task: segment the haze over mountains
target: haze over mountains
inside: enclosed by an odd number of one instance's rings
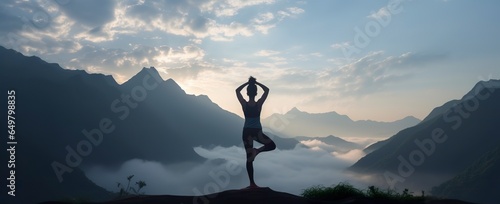
[[[391,122],[380,122],[369,120],[364,120],[354,121],[347,116],[339,114],[335,112],[319,113],[309,113],[301,111],[296,108],[294,108],[284,114],[275,113],[263,120],[263,125],[271,130],[281,133],[283,135],[291,137],[298,136],[324,137],[329,135],[333,135],[341,137],[354,137],[377,138],[386,138],[393,135],[402,129],[418,124],[420,120],[412,116],[408,116],[399,120]],[[285,123],[287,125],[275,124],[279,122]]]

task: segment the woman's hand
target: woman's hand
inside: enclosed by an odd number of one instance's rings
[[[255,78],[252,76],[250,76],[248,82],[249,83],[256,83],[256,78]]]
[[[269,90],[269,88],[263,84],[256,81],[255,83],[261,87],[264,91],[264,92],[268,92]]]

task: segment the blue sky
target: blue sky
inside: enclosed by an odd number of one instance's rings
[[[322,0],[304,1],[282,0],[191,0],[141,1],[60,0],[56,1],[1,1],[0,6],[0,45],[17,50],[27,55],[36,55],[49,62],[56,62],[67,69],[83,69],[91,73],[110,74],[121,84],[144,67],[156,66],[164,79],[173,78],[190,94],[204,94],[223,108],[242,115],[233,90],[251,75],[270,87],[271,93],[265,106],[263,116],[276,112],[284,113],[293,107],[310,112],[324,112],[335,111],[357,120],[364,119],[391,121],[412,115],[422,119],[435,107],[465,94],[477,81],[500,77],[500,50],[499,1],[438,0],[346,1]]]

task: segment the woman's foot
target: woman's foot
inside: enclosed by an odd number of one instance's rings
[[[258,149],[254,148],[252,148],[251,152],[251,156],[247,159],[252,162],[253,162],[255,158],[259,153]]]
[[[243,190],[255,189],[260,188],[260,187],[255,184],[251,184],[247,187],[242,189]]]

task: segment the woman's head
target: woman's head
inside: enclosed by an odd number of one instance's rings
[[[255,83],[256,81],[257,80],[253,77],[251,75],[248,81],[247,91],[247,95],[250,97],[255,97],[257,94],[257,87]]]

